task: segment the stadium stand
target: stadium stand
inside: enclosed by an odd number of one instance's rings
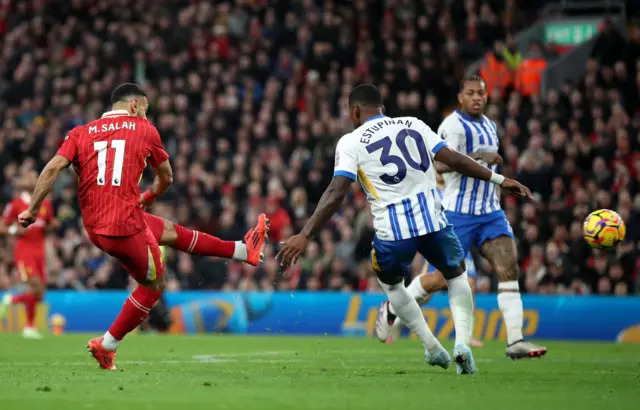
[[[332,174],[334,145],[346,128],[344,101],[352,85],[365,81],[379,84],[385,96],[387,115],[416,115],[435,128],[455,104],[458,82],[469,64],[489,53],[505,64],[514,77],[494,94],[487,113],[503,130],[504,175],[517,177],[536,193],[537,202],[520,204],[507,197],[503,202],[519,242],[523,285],[528,293],[623,294],[639,291],[640,191],[640,25],[632,25],[626,37],[607,29],[598,35],[583,78],[540,93],[545,47],[533,44],[525,56],[514,50],[514,35],[532,23],[529,1],[322,1],[249,1],[203,2],[161,0],[117,1],[0,1],[0,202],[5,203],[13,196],[15,177],[26,170],[39,170],[53,154],[70,128],[96,118],[108,108],[109,92],[120,82],[134,81],[145,86],[151,100],[150,117],[160,132],[175,169],[175,186],[155,205],[152,212],[225,239],[239,239],[262,210],[270,217],[273,244],[299,229],[312,210]],[[364,195],[356,184],[342,210],[308,250],[300,265],[283,275],[274,259],[274,245],[268,246],[265,264],[258,269],[208,258],[195,258],[165,250],[171,289],[312,290],[377,290],[368,260],[373,232]],[[67,175],[55,188],[52,199],[61,228],[52,239],[49,259],[50,287],[76,290],[123,288],[130,284],[126,273],[90,244],[83,232],[75,196],[73,175]],[[582,219],[595,208],[614,208],[627,222],[628,240],[613,254],[592,251],[582,239]],[[12,265],[9,239],[0,245],[0,288],[12,287],[17,281]],[[495,67],[482,67],[493,92],[494,86]],[[489,266],[479,260],[482,273],[491,274]],[[492,289],[485,279],[481,292]]]

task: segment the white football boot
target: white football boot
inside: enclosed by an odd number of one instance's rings
[[[547,353],[546,347],[536,345],[532,343],[528,342],[524,340],[520,340],[507,346],[506,351],[506,356],[513,360],[527,358],[539,358],[543,356]]]
[[[27,339],[31,339],[35,340],[42,339],[42,336],[35,327],[25,327],[23,330],[22,334],[23,338]]]

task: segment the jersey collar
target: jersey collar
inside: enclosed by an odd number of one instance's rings
[[[120,116],[130,116],[129,112],[125,110],[111,110],[113,111],[108,111],[104,113],[101,117],[102,118],[108,118]]]
[[[376,120],[376,119],[385,118],[385,115],[380,114],[375,116],[374,116],[367,119],[363,122],[363,124],[369,121]]]
[[[461,110],[457,109],[456,108],[456,113],[457,113],[464,119],[468,121],[481,122],[483,121],[480,119],[474,118],[462,112]]]

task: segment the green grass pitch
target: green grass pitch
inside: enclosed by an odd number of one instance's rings
[[[479,373],[474,376],[456,376],[455,365],[447,371],[425,365],[420,344],[414,340],[402,340],[393,345],[385,345],[373,340],[356,338],[308,337],[183,336],[131,335],[120,347],[116,362],[118,372],[101,371],[86,351],[85,344],[89,336],[79,335],[50,336],[40,341],[22,340],[20,336],[3,334],[0,338],[0,410],[145,409],[161,410],[234,409],[368,409],[492,409],[527,410],[578,409],[583,410],[640,408],[640,345],[549,342],[547,358],[514,362],[505,358],[503,343],[494,342],[475,350]],[[446,347],[451,348],[452,342],[446,340]]]

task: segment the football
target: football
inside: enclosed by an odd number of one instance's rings
[[[586,242],[593,248],[600,249],[614,248],[618,244],[624,240],[626,232],[626,228],[623,220],[617,212],[606,209],[600,209],[588,215],[584,222],[583,231]]]

